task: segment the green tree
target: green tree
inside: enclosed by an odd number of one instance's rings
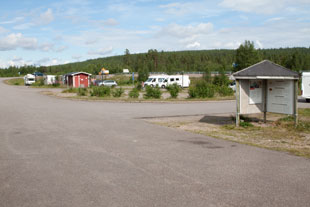
[[[243,44],[240,45],[236,52],[236,63],[235,61],[236,67],[235,65],[234,71],[238,71],[245,68],[250,66],[258,62],[259,62],[259,56],[257,51],[254,46],[254,43],[249,41],[250,40],[246,40]]]
[[[138,81],[143,82],[141,81],[146,81],[149,75],[149,71],[147,67],[145,65],[141,68],[139,68],[138,73]]]

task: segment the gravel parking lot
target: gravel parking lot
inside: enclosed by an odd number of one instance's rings
[[[181,116],[226,113],[233,113],[235,109],[235,101],[180,103],[128,103],[70,100],[57,98],[40,94],[40,90],[21,86],[8,86],[0,81],[0,206],[84,206],[204,206],[310,206],[310,160],[282,153],[239,144],[151,124],[143,119],[150,117]]]

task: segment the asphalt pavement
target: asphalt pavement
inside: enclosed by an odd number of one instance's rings
[[[235,101],[183,103],[125,103],[94,101],[81,101],[61,99],[40,94],[39,90],[21,86],[8,86],[0,80],[0,207],[23,206],[27,207],[48,206],[66,206],[70,207],[105,206],[111,207],[136,206],[175,206],[179,207],[240,206],[310,206],[310,160],[288,154],[225,141],[155,125],[145,122],[141,117],[174,116],[225,113],[235,113]]]

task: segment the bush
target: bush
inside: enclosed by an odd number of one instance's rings
[[[31,85],[33,86],[43,86],[44,84],[44,80],[43,79],[39,79],[37,80],[36,81],[36,82]]]
[[[139,91],[141,91],[143,87],[142,88],[142,83],[140,82],[136,85],[136,89]]]
[[[124,89],[120,88],[115,89],[112,93],[113,97],[121,97],[124,92]]]
[[[203,80],[202,81],[198,81],[195,85],[196,86],[191,86],[189,89],[189,94],[190,98],[210,98],[214,97],[215,92],[215,88],[214,85],[210,84]]]
[[[66,89],[61,92],[63,93],[78,93],[78,88],[68,88],[70,89]]]
[[[161,92],[159,88],[158,87],[154,88],[149,86],[146,86],[146,94],[144,94],[144,98],[148,99],[151,98],[159,99],[161,96]]]
[[[235,93],[234,92],[230,87],[224,85],[222,86],[218,86],[216,89],[219,95],[222,96],[231,96]]]
[[[177,98],[180,91],[180,87],[176,84],[174,84],[169,86],[166,88],[169,92],[171,97],[172,98]]]
[[[139,96],[139,92],[138,88],[133,88],[129,93],[129,97],[132,98],[138,98]]]
[[[87,89],[85,88],[78,88],[78,90],[77,95],[80,96],[86,96],[87,94]]]
[[[240,122],[240,127],[248,128],[249,127],[253,127],[254,125],[249,122],[243,121],[244,122]]]
[[[102,86],[95,86],[93,88],[92,87],[91,96],[104,97],[110,96],[111,92],[111,91],[110,87]]]

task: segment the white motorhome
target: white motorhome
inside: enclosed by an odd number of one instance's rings
[[[164,81],[167,80],[168,76],[169,75],[155,75],[153,76],[149,76],[149,78],[144,82],[144,86],[158,87],[165,88],[167,83]]]
[[[54,75],[45,75],[44,78],[44,84],[47,85],[51,85],[56,83],[56,76]]]
[[[301,87],[302,93],[302,97],[306,99],[307,102],[310,102],[310,72],[303,72],[302,75],[302,80]]]
[[[26,85],[30,85],[34,83],[35,83],[35,76],[31,74],[28,74],[24,76],[24,84]]]

